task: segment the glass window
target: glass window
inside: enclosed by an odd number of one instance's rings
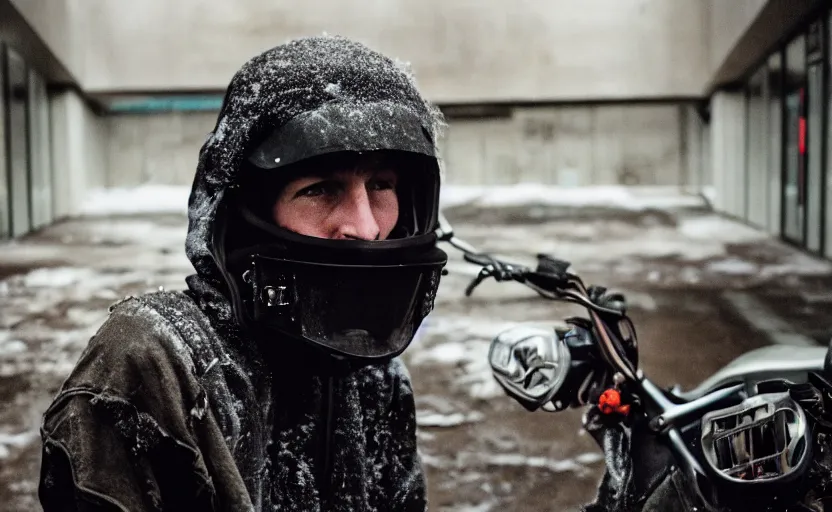
[[[27,232],[31,229],[30,218],[30,203],[29,199],[30,179],[28,139],[28,115],[27,111],[28,95],[28,76],[25,61],[15,52],[7,47],[8,96],[9,100],[8,108],[9,130],[10,180],[12,235],[17,236]]]
[[[823,179],[823,167],[824,65],[823,57],[824,23],[822,19],[810,25],[807,35],[807,102],[805,144],[806,177],[805,194],[806,202],[805,237],[806,248],[813,252],[819,253],[822,249],[822,207],[824,194]]]
[[[764,93],[767,106],[766,112],[767,142],[768,204],[768,232],[781,235],[782,165],[782,105],[782,85],[782,54],[778,52],[769,57],[767,65],[767,76]]]
[[[783,237],[802,246],[804,242],[803,234],[804,230],[806,169],[805,161],[806,151],[806,40],[804,35],[799,35],[786,48],[784,76],[785,96],[785,173],[783,187]]]
[[[10,237],[11,233],[10,217],[11,213],[10,204],[10,194],[8,188],[9,183],[8,168],[8,155],[6,145],[6,108],[4,91],[6,90],[6,68],[4,61],[4,47],[0,43],[0,240]]]

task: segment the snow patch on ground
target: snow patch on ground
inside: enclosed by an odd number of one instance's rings
[[[783,260],[775,263],[760,263],[749,261],[735,257],[730,257],[709,262],[704,267],[704,271],[724,275],[758,277],[764,279],[787,275],[822,275],[832,273],[832,262],[818,259],[804,253],[793,253]]]
[[[26,343],[20,340],[4,340],[0,342],[0,357],[4,357],[7,356],[21,353],[26,351],[28,347]],[[9,333],[3,333],[4,337],[9,335]]]
[[[498,385],[493,376],[487,359],[490,343],[490,339],[471,339],[464,341],[453,341],[422,351],[414,349],[410,364],[415,365],[425,364],[429,362],[437,362],[437,354],[440,355],[441,364],[458,366],[463,371],[455,378],[454,386],[464,389],[472,398],[487,399],[503,396],[504,392]],[[455,354],[454,360],[447,357],[449,353]]]
[[[675,226],[658,225],[647,229],[628,222],[618,221],[583,223],[560,221],[534,226],[523,226],[516,229],[495,231],[494,226],[476,225],[466,225],[457,231],[461,238],[484,251],[513,256],[535,252],[546,252],[581,267],[594,263],[615,263],[630,259],[674,257],[693,262],[726,255],[726,244],[747,241],[753,235],[762,237],[741,227],[726,232],[718,226],[733,226],[722,222],[719,218],[697,223],[692,227],[679,229]],[[579,233],[574,229],[576,225],[581,229]]]
[[[417,410],[417,425],[420,427],[453,427],[462,425],[468,423],[478,422],[484,420],[484,414],[475,411],[468,413],[457,412],[448,414],[437,413],[428,411],[423,411]]]
[[[51,268],[47,267],[34,270],[22,277],[21,283],[24,287],[31,288],[59,288],[77,284],[90,285],[94,286],[101,283],[90,283],[90,279],[95,279],[97,273],[92,269],[88,268],[66,267]]]
[[[528,456],[520,454],[498,454],[486,455],[482,459],[485,463],[491,466],[502,466],[544,468],[553,472],[580,471],[584,469],[588,465],[596,463],[604,459],[603,453],[584,453],[572,459],[558,460],[540,456]]]
[[[0,432],[0,460],[9,458],[14,451],[24,448],[39,438],[39,434],[38,431],[26,431],[14,434]]]
[[[94,189],[90,192],[80,208],[83,215],[103,215],[133,213],[186,213],[189,195],[191,190],[191,186],[151,185],[147,184],[135,187]]]
[[[492,500],[477,504],[461,504],[442,508],[443,512],[489,512],[495,509],[499,504],[496,500]]]
[[[554,473],[574,472],[580,474],[588,472],[591,466],[605,460],[601,452],[581,454],[573,458],[559,459],[542,456],[530,456],[518,453],[494,453],[472,452],[459,452],[453,459],[445,456],[437,456],[423,457],[424,462],[429,465],[443,469],[456,468],[471,468],[484,466],[494,468],[517,467],[524,467],[547,470]]]
[[[730,257],[722,260],[707,263],[705,269],[709,272],[731,275],[751,275],[757,272],[759,268],[759,266],[751,262],[734,257]]]
[[[736,221],[714,214],[680,219],[678,227],[679,234],[692,241],[717,241],[725,243],[742,243],[754,242],[772,238],[767,233]]]

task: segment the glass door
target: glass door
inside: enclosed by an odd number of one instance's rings
[[[805,240],[807,249],[815,253],[822,253],[824,237],[822,220],[824,193],[823,168],[823,128],[824,106],[824,64],[823,60],[824,26],[823,19],[811,24],[807,37],[807,55],[808,71],[807,90],[808,100],[806,146],[807,159],[806,188],[806,199]]]
[[[828,99],[827,104],[827,128],[826,132],[827,142],[827,158],[825,164],[826,169],[825,188],[826,192],[825,197],[825,253],[826,257],[832,259],[832,99]],[[827,27],[827,65],[832,75],[832,12],[830,12]],[[827,94],[832,93],[832,86],[827,85]]]
[[[782,90],[783,77],[782,52],[777,52],[769,58],[765,95],[767,106],[767,151],[768,195],[767,200],[768,208],[767,227],[769,233],[782,234],[781,218],[782,204],[783,152],[783,105]]]
[[[783,195],[782,205],[783,227],[782,232],[785,239],[801,246],[805,245],[804,226],[806,203],[806,84],[805,37],[800,35],[788,45],[786,53],[785,80],[785,100],[784,111],[785,131]]]

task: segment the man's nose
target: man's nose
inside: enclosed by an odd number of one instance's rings
[[[365,187],[361,186],[350,190],[339,207],[340,211],[338,216],[339,222],[337,238],[342,238],[366,240],[377,240],[380,234],[380,227],[375,217],[371,203]]]

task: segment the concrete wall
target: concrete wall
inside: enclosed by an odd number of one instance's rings
[[[688,173],[686,156],[683,152],[685,132],[681,106],[673,105],[630,105],[624,106],[599,105],[514,109],[510,118],[485,120],[450,120],[447,135],[445,159],[447,163],[449,183],[509,184],[523,182],[537,182],[571,186],[595,184],[643,184],[677,185],[686,181]]]
[[[152,115],[117,115],[105,117],[105,122],[110,136],[107,153],[109,171],[106,181],[107,186],[118,187],[149,184],[191,185],[198,160],[199,150],[216,121],[217,112],[201,112],[197,113],[172,113]]]
[[[469,184],[509,184],[521,182],[537,182],[567,185],[603,184],[683,184],[693,180],[686,151],[686,120],[696,115],[690,108],[673,105],[637,105],[621,106],[600,105],[535,108],[516,108],[509,111],[511,117],[486,119],[449,119],[449,125],[441,144],[448,183]],[[116,115],[105,118],[109,137],[107,186],[129,186],[148,183],[189,185],[192,180],[200,148],[216,119],[216,113],[174,113],[151,115]]]
[[[318,34],[324,31],[356,38],[390,55],[410,62],[426,94],[437,102],[457,102],[633,98],[699,95],[709,73],[707,2],[699,0],[526,0],[510,3],[494,0],[427,1],[387,0],[354,0],[283,3],[269,0],[238,0],[234,2],[207,2],[203,0],[146,0],[139,2],[104,0],[13,0],[77,76],[83,88],[91,92],[133,91],[222,90],[242,63],[263,50],[294,37]]]
[[[83,203],[90,189],[104,187],[107,181],[108,163],[105,149],[108,142],[108,132],[104,119],[94,114],[85,102],[74,91],[66,91],[53,96],[51,104],[52,134],[53,190],[54,212],[56,218],[78,214]]]

